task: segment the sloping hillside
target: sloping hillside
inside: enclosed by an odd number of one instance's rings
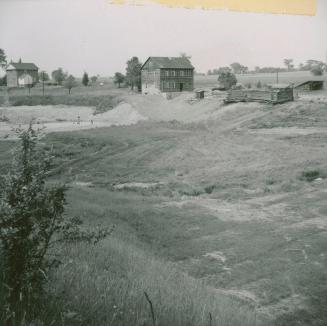
[[[106,128],[49,134],[45,141],[53,146],[57,162],[55,176],[71,183],[68,213],[83,216],[87,222],[117,224],[117,237],[139,248],[144,248],[160,259],[172,262],[177,268],[215,288],[218,293],[229,296],[256,310],[258,318],[273,320],[278,325],[325,325],[327,321],[326,303],[327,279],[326,241],[327,231],[327,144],[327,102],[322,95],[301,97],[294,102],[274,106],[254,103],[222,105],[221,98],[207,98],[203,101],[191,102],[187,94],[169,101],[159,97],[131,95],[124,99],[138,114],[149,119],[130,126]]]

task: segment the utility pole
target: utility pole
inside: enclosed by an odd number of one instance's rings
[[[279,72],[277,68],[276,73],[276,82],[278,85],[279,81],[279,75],[278,74]]]
[[[42,71],[42,97],[44,97],[44,71]]]

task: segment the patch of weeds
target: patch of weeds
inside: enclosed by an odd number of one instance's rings
[[[204,193],[201,190],[197,189],[190,189],[186,190],[180,190],[179,193],[180,194],[182,195],[195,197],[199,196]]]
[[[325,178],[326,176],[321,170],[317,169],[315,169],[311,170],[303,171],[299,179],[304,181],[311,182],[318,178]]]
[[[204,189],[205,193],[210,194],[211,194],[216,187],[216,185],[208,185],[210,186],[206,186]]]
[[[122,101],[112,96],[107,96],[105,97],[99,98],[99,100],[97,104],[96,105],[96,109],[94,113],[94,115],[101,113],[103,113],[109,110],[111,110]]]
[[[9,122],[9,118],[5,115],[1,115],[3,116],[0,116],[0,122]]]
[[[25,96],[13,95],[15,96],[10,96],[10,104],[13,106],[20,106],[24,105],[28,106],[41,105],[55,105],[56,103],[55,98],[52,96],[35,96],[37,95],[29,96]]]
[[[202,189],[197,187],[192,187],[192,186],[190,187],[183,187],[182,189],[178,189],[178,193],[181,195],[195,197],[199,196],[205,193],[206,192]]]

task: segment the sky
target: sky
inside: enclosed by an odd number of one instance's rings
[[[177,56],[183,51],[192,57],[192,62],[197,72],[206,72],[210,69],[229,65],[234,62],[238,62],[252,69],[256,66],[283,66],[284,58],[293,58],[296,65],[309,59],[326,61],[327,51],[327,0],[317,0],[317,14],[313,16],[303,16],[231,12],[224,10],[213,10],[170,8],[154,5],[139,6],[127,5],[112,5],[106,0],[0,0],[0,48],[4,49],[9,60],[18,61],[19,57],[25,62],[34,62],[40,69],[50,72],[59,67],[78,77],[85,71],[90,75],[110,76],[119,71],[124,73],[127,60],[136,55],[142,63],[150,56]]]

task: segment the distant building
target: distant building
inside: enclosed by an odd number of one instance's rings
[[[142,93],[145,94],[154,94],[179,92],[188,91],[193,91],[194,85],[194,68],[189,60],[184,57],[149,57],[143,65],[141,71]]]
[[[271,84],[265,89],[232,89],[227,92],[227,96],[224,101],[225,103],[244,102],[259,102],[276,104],[290,101],[294,101],[293,86],[286,84]]]
[[[33,63],[25,63],[20,60],[17,63],[11,62],[10,63],[6,70],[7,78],[7,87],[23,87],[29,84],[36,84],[38,81],[38,67]]]
[[[319,90],[323,89],[324,85],[324,81],[310,80],[309,81],[303,82],[295,86],[295,89],[300,90],[308,91]]]

